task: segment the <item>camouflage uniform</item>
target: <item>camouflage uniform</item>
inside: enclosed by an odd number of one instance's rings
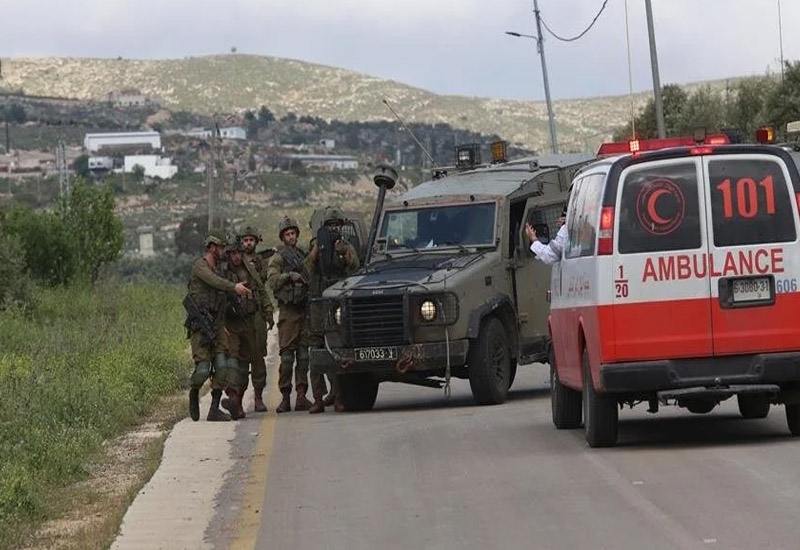
[[[218,409],[222,389],[229,390],[236,385],[235,372],[230,371],[227,356],[228,342],[227,333],[224,326],[224,314],[227,301],[226,293],[235,293],[235,283],[223,278],[204,256],[194,261],[188,286],[188,297],[196,308],[210,317],[214,334],[214,341],[209,345],[197,321],[187,317],[186,325],[195,368],[191,378],[190,399],[190,414],[193,420],[199,419],[199,390],[207,379],[211,378],[212,402],[208,420],[229,420],[227,416]],[[206,239],[206,250],[213,244],[223,246],[225,236],[210,235]]]
[[[267,376],[265,358],[267,354],[267,332],[274,324],[274,308],[270,288],[266,283],[267,279],[267,261],[259,254],[244,254],[243,259],[251,269],[252,273],[258,276],[258,281],[248,285],[249,288],[258,289],[258,295],[259,307],[250,322],[250,326],[254,333],[255,345],[251,366],[251,377],[256,395],[260,397],[266,385]]]
[[[277,410],[282,413],[289,409],[288,402],[292,389],[292,371],[294,371],[297,394],[295,410],[308,410],[311,405],[306,396],[308,385],[309,347],[309,326],[307,313],[308,303],[308,268],[311,262],[299,247],[282,244],[269,261],[267,281],[279,305],[278,327],[280,355],[279,386],[283,399]],[[289,218],[284,218],[279,227],[279,236],[283,241],[283,234],[286,229],[293,228],[299,233],[298,224]],[[322,389],[323,395],[325,390],[324,380],[321,375],[312,374],[311,379],[314,395]],[[299,273],[302,280],[293,281],[292,273]]]
[[[333,251],[331,264],[323,266],[321,252],[317,257],[316,261],[309,261],[310,283],[309,288],[310,298],[316,298],[321,297],[324,290],[336,282],[350,275],[360,267],[360,261],[354,246],[342,238],[343,249]],[[344,409],[338,402],[338,376],[328,374],[331,387],[330,395],[322,402],[322,395],[314,395],[315,403],[310,412],[323,412],[326,405],[335,404],[338,411]],[[327,207],[322,222],[324,226],[332,227],[345,221],[342,212],[337,208]],[[310,337],[310,346],[315,347],[324,347],[324,335],[315,331]],[[312,376],[316,370],[312,368]],[[328,246],[334,246],[329,241]]]

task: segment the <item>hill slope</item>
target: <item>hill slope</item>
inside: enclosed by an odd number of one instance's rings
[[[235,54],[170,60],[143,60],[64,58],[11,58],[3,62],[4,87],[26,93],[84,99],[101,99],[107,93],[126,88],[136,88],[146,95],[159,99],[166,107],[203,113],[230,112],[266,105],[279,116],[289,111],[330,119],[367,121],[393,119],[381,100],[387,98],[409,122],[448,123],[455,127],[500,135],[509,141],[542,150],[549,148],[545,103],[440,95],[393,81],[326,66],[280,58]],[[629,117],[630,108],[627,96],[556,101],[554,106],[562,149],[583,149],[594,146]],[[637,107],[643,104],[648,95],[637,94]]]

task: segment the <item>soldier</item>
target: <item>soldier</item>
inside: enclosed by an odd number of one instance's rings
[[[311,278],[310,287],[310,298],[316,298],[321,297],[324,290],[336,282],[346,277],[359,268],[360,263],[356,250],[341,234],[341,229],[345,222],[345,218],[340,209],[335,207],[327,207],[324,211],[321,227],[312,243],[309,266],[309,270]],[[328,374],[331,390],[327,397],[323,400],[323,394],[314,395],[315,400],[309,412],[313,414],[324,412],[325,407],[333,404],[335,412],[341,412],[345,409],[338,396],[338,376]],[[324,347],[324,336],[318,333],[312,333],[310,341],[312,347]],[[324,377],[321,385],[324,389]],[[315,375],[314,368],[311,376]]]
[[[235,297],[228,300],[225,315],[225,323],[228,339],[228,356],[236,361],[235,366],[231,360],[237,393],[221,400],[222,406],[229,410],[235,409],[239,418],[244,418],[245,414],[242,403],[242,399],[248,383],[248,376],[250,365],[256,352],[255,332],[252,321],[259,309],[259,291],[243,262],[241,242],[237,240],[236,244],[230,245],[226,248],[227,260],[223,274],[227,279],[236,283],[242,282],[252,289],[251,295],[244,297]]]
[[[254,410],[258,412],[265,412],[267,409],[263,401],[263,391],[266,385],[266,366],[264,358],[267,353],[267,333],[274,325],[274,314],[271,293],[266,284],[268,263],[262,254],[256,254],[256,246],[261,240],[260,234],[251,226],[247,226],[237,237],[240,243],[243,256],[243,264],[252,280],[252,284],[247,285],[250,289],[258,289],[258,310],[249,320],[249,325],[254,334],[255,347],[251,362],[251,374],[254,391]]]
[[[282,242],[277,253],[271,257],[268,268],[268,282],[279,304],[279,315],[278,322],[280,357],[279,388],[283,397],[275,412],[281,413],[291,410],[290,398],[292,387],[291,381],[293,368],[296,360],[295,379],[297,394],[295,410],[310,410],[311,403],[306,396],[308,387],[309,345],[309,331],[307,313],[309,283],[308,260],[304,252],[298,248],[299,226],[292,218],[284,217],[279,224],[279,238]],[[321,376],[312,374],[313,391],[316,396],[321,382],[324,394],[324,381]]]
[[[190,341],[195,368],[191,378],[191,388],[189,394],[189,407],[192,420],[197,421],[199,417],[199,391],[206,379],[211,378],[212,392],[212,402],[207,417],[208,421],[227,421],[231,418],[219,409],[221,395],[223,389],[228,390],[231,396],[237,396],[235,373],[229,368],[230,364],[226,355],[228,346],[227,333],[224,327],[224,313],[227,293],[245,296],[249,295],[249,290],[245,284],[232,282],[220,276],[216,269],[225,247],[225,235],[220,233],[211,233],[204,239],[205,255],[194,262],[188,287],[188,293],[183,302],[188,315],[185,324]],[[229,409],[234,417],[238,418],[238,411]],[[212,372],[212,359],[214,368]]]

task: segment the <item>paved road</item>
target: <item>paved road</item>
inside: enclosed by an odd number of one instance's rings
[[[703,417],[670,407],[650,416],[643,407],[622,412],[618,448],[589,450],[580,431],[556,431],[551,424],[545,366],[522,369],[508,403],[499,407],[473,407],[467,383],[459,381],[448,404],[437,390],[384,384],[372,413],[308,415],[304,413],[252,416],[232,428],[229,443],[222,436],[219,444],[231,446],[223,487],[213,487],[215,506],[203,532],[204,546],[212,548],[317,549],[532,549],[608,548],[613,550],[704,548],[735,549],[800,548],[800,441],[789,438],[782,408],[773,408],[767,420],[742,420],[733,401]],[[166,522],[167,547],[178,547],[179,533]],[[194,517],[197,535],[204,522]],[[202,422],[189,427],[201,431]]]

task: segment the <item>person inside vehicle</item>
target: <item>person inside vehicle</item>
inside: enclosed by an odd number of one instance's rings
[[[526,223],[525,230],[527,236],[531,243],[530,249],[537,259],[546,264],[554,264],[560,261],[563,253],[564,247],[568,239],[568,233],[565,221],[567,208],[567,202],[565,202],[561,215],[557,222],[559,228],[555,238],[551,239],[548,244],[544,244],[537,239],[536,231],[530,223]]]

